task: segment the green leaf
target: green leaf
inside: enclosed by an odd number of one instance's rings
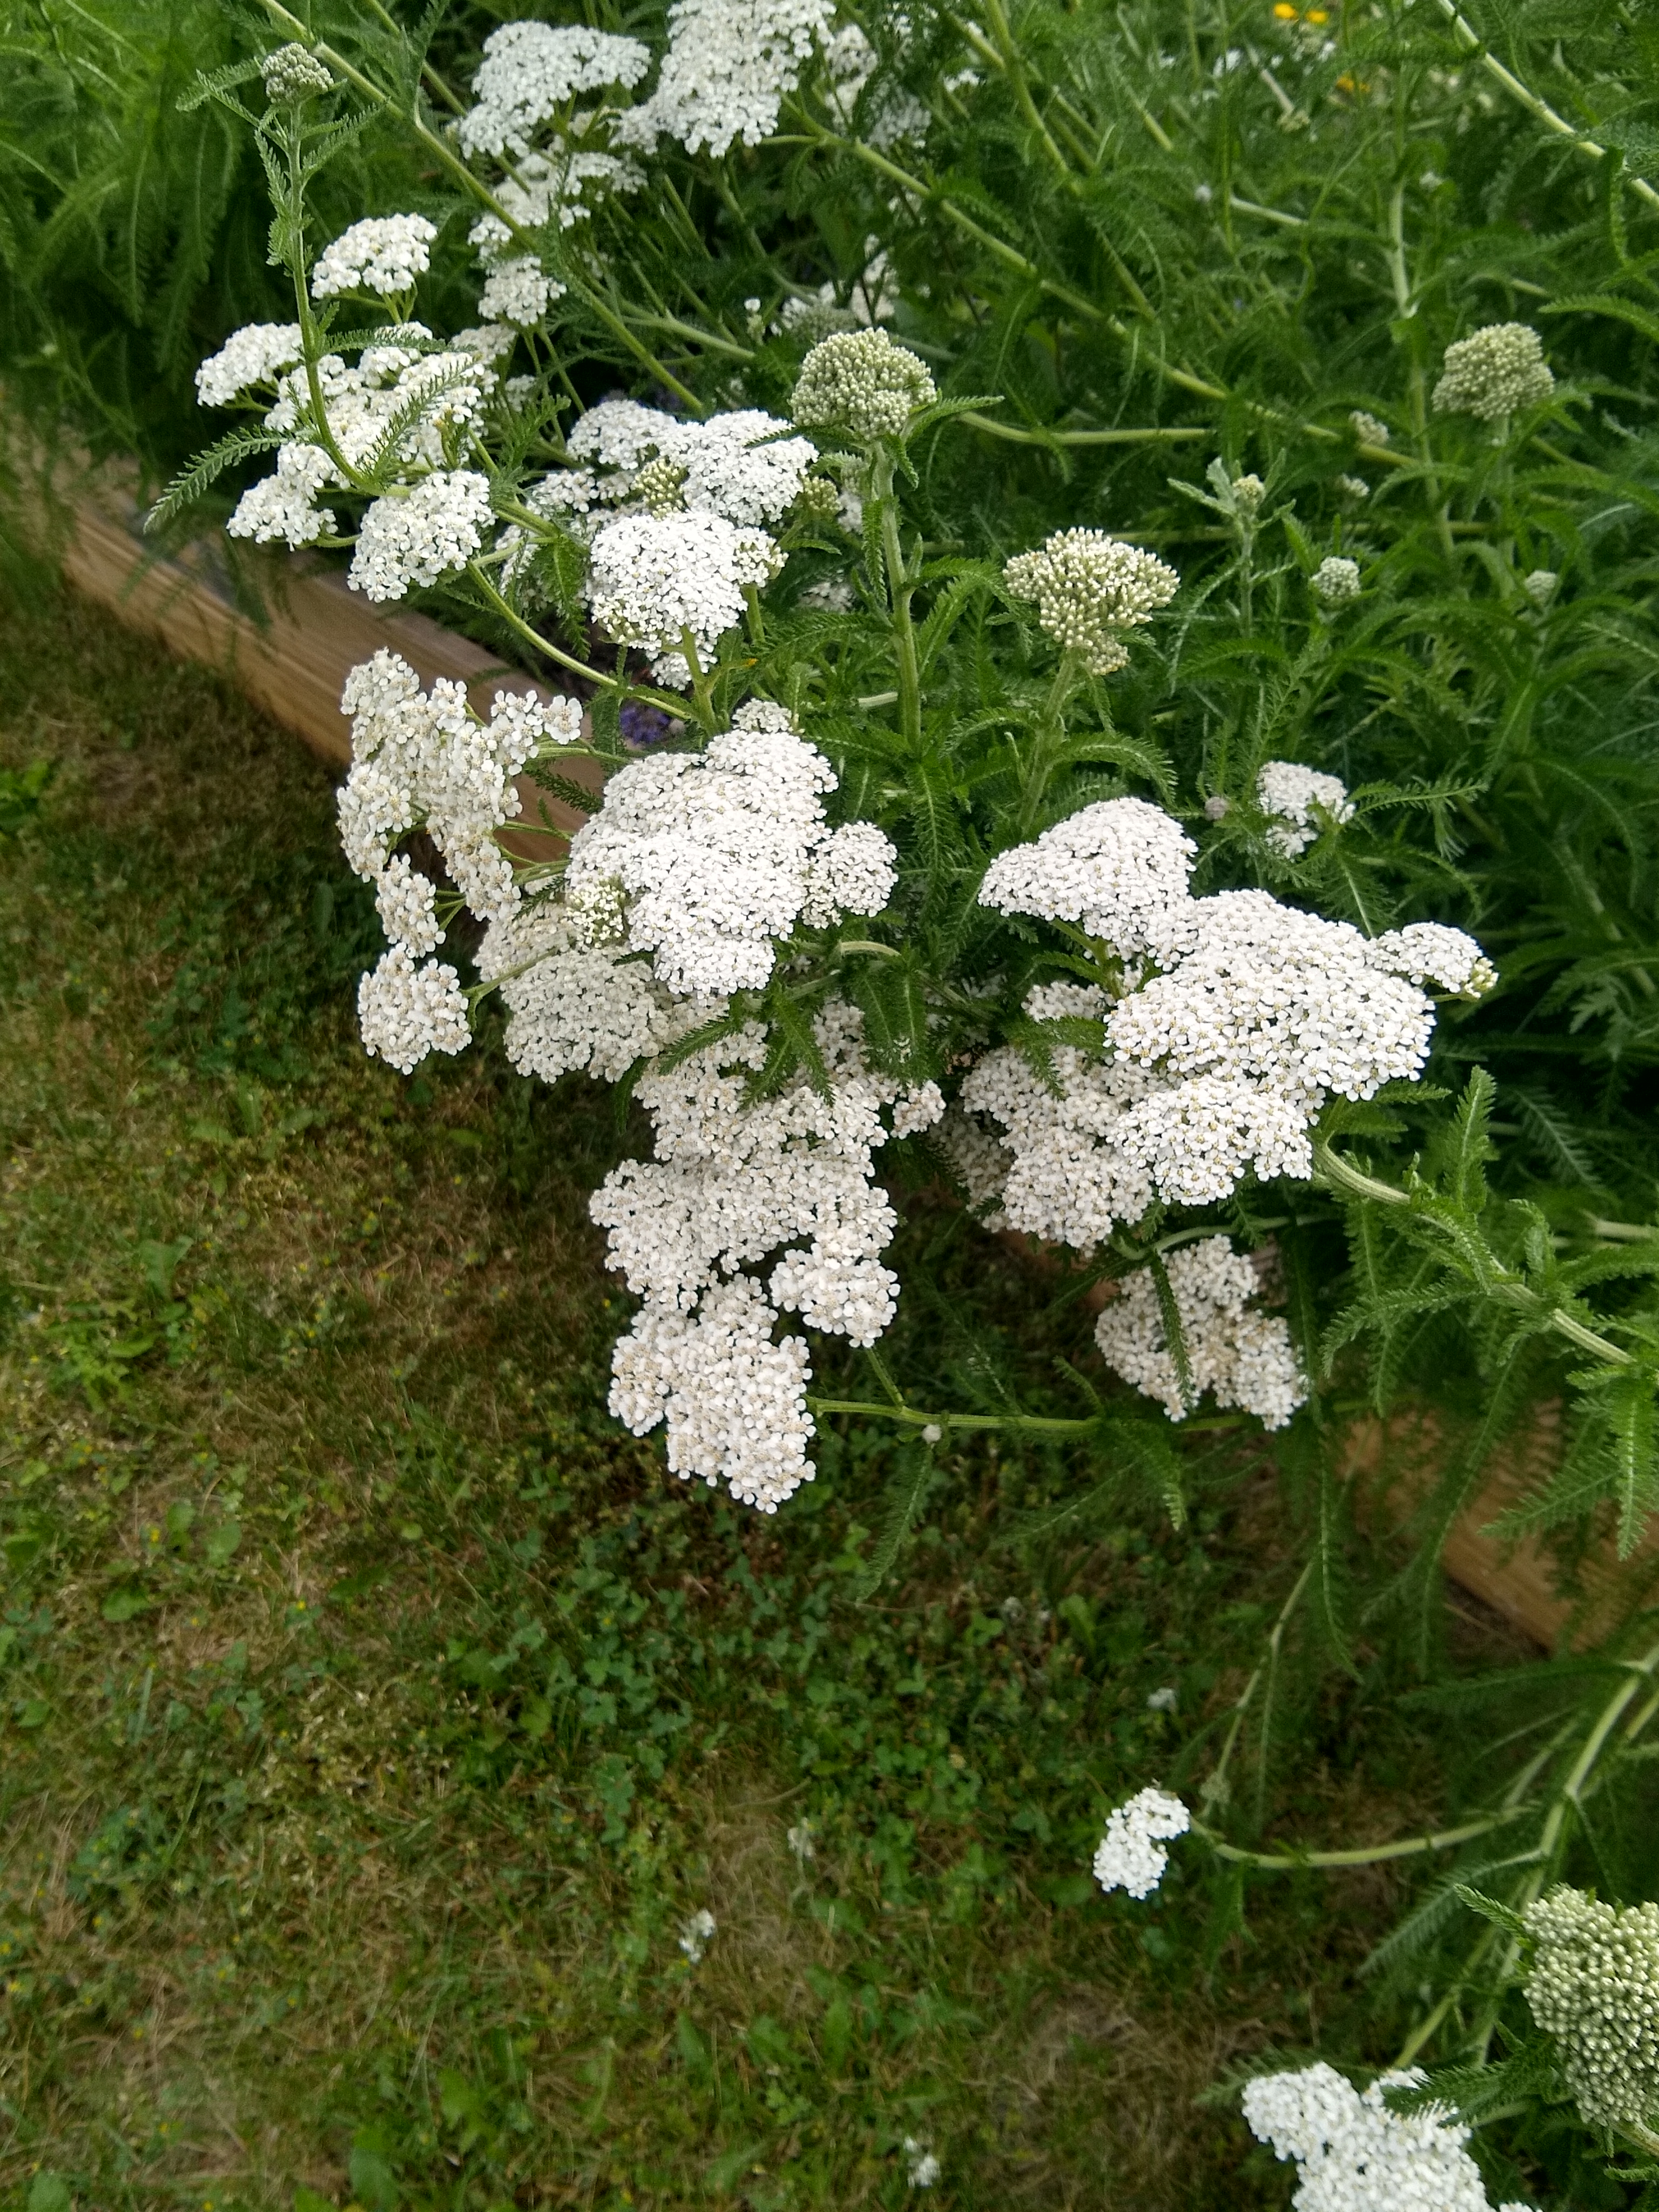
[[[154,1607],[157,1601],[137,1588],[129,1586],[113,1591],[105,1601],[100,1609],[102,1620],[112,1624],[124,1623]]]
[[[227,1518],[210,1533],[204,1545],[204,1557],[210,1566],[219,1570],[227,1565],[240,1545],[243,1534],[241,1524],[237,1520]]]
[[[222,474],[244,459],[276,449],[284,441],[280,434],[262,429],[236,429],[202,453],[173,480],[146,515],[144,526],[147,532],[157,531],[177,518],[199,500]]]

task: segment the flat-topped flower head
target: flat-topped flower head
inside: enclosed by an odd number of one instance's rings
[[[408,1074],[432,1051],[453,1055],[465,1049],[471,1036],[466,1000],[454,968],[432,960],[417,969],[406,945],[399,941],[386,953],[375,969],[362,976],[359,990],[359,1022],[365,1049]]]
[[[483,64],[472,80],[477,104],[459,120],[456,137],[464,154],[525,155],[539,126],[559,116],[576,94],[637,84],[650,65],[649,50],[639,41],[580,25],[556,26],[533,20],[503,23],[484,40]]]
[[[1528,2003],[1539,2025],[1554,2038],[1579,2111],[1591,2127],[1652,2126],[1659,2118],[1659,1905],[1650,1902],[1622,1909],[1562,1885],[1526,1908],[1523,1917],[1534,1948],[1523,1980]]]
[[[302,45],[296,41],[286,44],[265,58],[261,66],[261,75],[268,101],[274,106],[296,103],[331,90],[333,80],[327,68]]]
[[[824,818],[822,798],[836,789],[836,776],[825,757],[792,728],[783,710],[763,701],[738,709],[734,730],[714,737],[702,755],[658,754],[631,763],[607,781],[603,808],[573,839],[566,882],[568,900],[584,900],[606,884],[622,887],[628,950],[652,953],[657,981],[678,995],[720,994],[765,986],[775,963],[775,940],[788,939],[799,921],[826,927],[847,911],[878,912],[892,890],[896,857],[892,845],[873,823],[849,823],[832,831]]]
[[[302,356],[302,337],[298,324],[255,324],[235,331],[216,354],[203,361],[196,373],[195,383],[198,403],[204,406],[224,406],[254,386],[274,385],[279,374],[299,362]]]
[[[1258,1416],[1268,1430],[1284,1427],[1309,1393],[1285,1321],[1255,1310],[1258,1285],[1254,1267],[1221,1234],[1176,1249],[1166,1260],[1167,1277],[1181,1322],[1193,1393],[1190,1402],[1183,1394],[1176,1362],[1167,1341],[1163,1311],[1150,1270],[1135,1273],[1105,1307],[1097,1325],[1097,1342],[1107,1364],[1143,1394],[1162,1403],[1172,1420],[1186,1417],[1206,1391],[1212,1393],[1218,1407],[1238,1407]]]
[[[858,442],[868,444],[881,437],[902,435],[913,415],[932,404],[938,393],[932,374],[919,356],[894,343],[884,329],[873,328],[836,333],[822,340],[806,356],[793,396],[792,412],[797,423],[841,429]]]
[[[1310,578],[1310,586],[1322,605],[1332,609],[1351,603],[1360,596],[1362,589],[1360,570],[1356,561],[1345,556],[1331,556],[1322,560]]]
[[[1368,963],[1420,986],[1428,981],[1456,996],[1476,1000],[1494,988],[1498,981],[1498,970],[1476,941],[1460,930],[1442,924],[1422,922],[1385,933],[1367,943],[1364,954]]]
[[[1353,810],[1345,785],[1337,778],[1292,762],[1270,761],[1263,764],[1257,779],[1257,797],[1264,812],[1275,818],[1267,830],[1267,842],[1286,858],[1296,858],[1314,842],[1321,828],[1315,808],[1339,824],[1352,819]]]
[[[1173,818],[1144,800],[1125,798],[1091,804],[1050,828],[1032,842],[1012,848],[994,859],[981,885],[979,903],[1006,912],[1070,921],[1127,957],[1169,945],[1180,933],[1190,902],[1188,882],[1197,847]]]
[[[1488,325],[1447,349],[1442,375],[1434,390],[1433,404],[1436,411],[1468,413],[1482,421],[1496,421],[1547,399],[1554,388],[1554,377],[1543,358],[1540,335],[1531,327],[1516,322]]]
[[[364,515],[348,578],[349,586],[379,602],[403,599],[411,585],[431,585],[441,576],[463,567],[480,550],[492,517],[488,479],[474,471],[435,471],[421,481],[406,495],[376,499]]]
[[[743,622],[748,589],[765,586],[783,564],[775,543],[763,529],[740,527],[710,512],[624,514],[601,529],[593,540],[586,595],[592,615],[617,641],[639,646],[654,657],[660,681],[678,686],[690,682],[690,671],[681,647],[689,630],[700,663],[706,668],[714,658],[720,636]]]
[[[1122,1888],[1131,1897],[1142,1900],[1158,1887],[1168,1865],[1169,1855],[1161,1844],[1189,1832],[1191,1817],[1182,1800],[1154,1788],[1147,1788],[1110,1813],[1105,1834],[1094,1856],[1092,1871],[1103,1891]]]
[[[799,83],[801,70],[834,14],[834,0],[676,0],[668,15],[669,46],[653,94],[620,119],[615,143],[650,150],[660,134],[672,137],[693,154],[703,147],[718,157],[738,141],[752,146],[773,134],[782,100]]]
[[[1243,2114],[1255,2136],[1299,2168],[1299,2184],[1293,2203],[1304,2212],[1492,2212],[1480,2170],[1465,2147],[1471,2130],[1438,2104],[1409,2114],[1391,2112],[1383,2100],[1386,2088],[1415,2087],[1425,2078],[1418,2069],[1385,2073],[1362,2094],[1329,2065],[1321,2063],[1308,2068],[1260,2076],[1245,2086]],[[1511,2201],[1498,2212],[1528,2212],[1528,2207]]]
[[[399,214],[360,220],[325,248],[313,270],[312,295],[318,300],[356,291],[369,291],[386,297],[406,294],[429,268],[429,248],[438,235],[434,224],[418,214]]]
[[[1051,536],[1042,547],[1009,560],[1004,570],[1008,586],[1017,596],[1036,602],[1040,624],[1066,648],[1078,652],[1092,673],[1105,674],[1124,666],[1128,657],[1121,633],[1144,624],[1172,599],[1181,582],[1177,572],[1149,553],[1097,530],[1073,528]]]

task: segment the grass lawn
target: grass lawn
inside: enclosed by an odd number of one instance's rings
[[[1200,1727],[1236,1694],[1293,1571],[1290,1507],[1273,1463],[1232,1443],[1201,1473],[1202,1509],[1178,1532],[1151,1506],[1034,1537],[1023,1514],[1071,1476],[1040,1457],[963,1455],[887,1582],[862,1595],[890,1447],[873,1435],[826,1439],[818,1481],[770,1521],[678,1483],[604,1412],[609,1344],[624,1310],[584,1200],[629,1137],[581,1078],[550,1093],[514,1078],[489,1044],[410,1083],[366,1060],[355,1038],[355,975],[379,945],[371,906],[337,860],[325,772],[228,691],[70,601],[0,617],[0,768],[57,763],[38,816],[0,844],[0,2200],[44,2212],[81,2207],[647,2205],[1238,2208],[1286,2204],[1291,2181],[1211,2087],[1267,2048],[1386,2057],[1390,2039],[1355,1970],[1401,1901],[1397,1876],[1303,1877],[1254,1891],[1247,1929],[1218,1921],[1196,1851],[1146,1906],[1099,1896],[1085,1871],[1108,1806],[1152,1779],[1177,1780]],[[1383,1658],[1362,1653],[1358,1674],[1307,1693],[1295,1768],[1274,1784],[1288,1830],[1337,1840],[1393,1833],[1434,1813],[1447,1773],[1441,1745],[1392,1717]],[[942,2162],[929,2198],[910,2190],[907,2136]],[[702,1910],[718,1924],[697,1964],[678,1938]],[[1011,1267],[990,1249],[940,1264]],[[1011,1312],[1042,1295],[1010,1277]]]

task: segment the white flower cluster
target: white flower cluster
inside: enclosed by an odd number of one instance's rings
[[[1442,375],[1433,392],[1433,405],[1437,411],[1468,413],[1483,421],[1496,421],[1547,399],[1554,387],[1553,375],[1543,358],[1540,335],[1528,325],[1509,323],[1486,326],[1447,349]]]
[[[1360,571],[1357,562],[1345,556],[1331,556],[1322,559],[1310,579],[1310,587],[1322,605],[1333,609],[1352,602],[1361,596],[1362,586]]]
[[[1527,1907],[1522,1917],[1534,1948],[1523,1980],[1528,2002],[1537,2024],[1555,2039],[1569,2083],[1583,2118],[1591,2127],[1651,2126],[1659,2114],[1659,1904],[1620,1908],[1561,1885]]]
[[[817,451],[806,438],[786,435],[793,426],[759,410],[740,410],[696,421],[675,417],[632,401],[612,399],[599,403],[581,417],[570,432],[566,448],[580,466],[547,479],[542,489],[549,509],[576,518],[605,507],[627,509],[641,500],[657,512],[673,507],[707,512],[745,528],[777,523],[797,501]],[[654,462],[672,490],[669,498],[650,498],[640,477]]]
[[[374,969],[361,977],[358,998],[360,1028],[365,1049],[408,1074],[432,1051],[453,1055],[465,1049],[471,1036],[466,1000],[455,968],[432,960],[417,969],[406,945],[393,944]]]
[[[975,1201],[998,1195],[1001,1205],[994,1223],[1085,1251],[1108,1237],[1117,1223],[1138,1219],[1153,1200],[1151,1176],[1123,1148],[1121,1136],[1128,1115],[1157,1086],[1142,1071],[1068,1043],[1056,1043],[1050,1053],[1054,1085],[1016,1047],[1000,1047],[970,1069],[961,1089],[961,1115],[953,1114],[941,1133],[944,1146]],[[1085,986],[1051,985],[1029,994],[1025,1011],[1036,1019],[1103,1018],[1109,1003],[1103,992]],[[981,1116],[1000,1126],[1000,1167],[993,1166]]]
[[[1421,993],[1391,973],[1393,946],[1376,953],[1353,927],[1285,907],[1261,890],[1224,892],[1190,902],[1188,945],[1178,964],[1119,1002],[1109,1023],[1109,1041],[1121,1054],[1179,1077],[1208,1073],[1268,1086],[1304,1102],[1310,1117],[1332,1091],[1352,1099],[1369,1098],[1386,1080],[1416,1078],[1427,1054],[1433,1010]]]
[[[1162,1844],[1189,1832],[1190,1814],[1181,1799],[1155,1788],[1146,1788],[1110,1813],[1104,1837],[1097,1850],[1091,1868],[1096,1880],[1106,1893],[1121,1888],[1132,1897],[1142,1900],[1158,1887],[1170,1859]]]
[[[1178,1204],[1206,1204],[1227,1196],[1245,1172],[1307,1177],[1313,1164],[1308,1127],[1329,1092],[1368,1098],[1388,1079],[1416,1078],[1427,1054],[1433,1006],[1406,975],[1446,977],[1473,995],[1495,980],[1477,945],[1460,933],[1421,924],[1368,942],[1352,927],[1287,908],[1261,890],[1189,896],[1190,842],[1171,818],[1140,800],[1100,801],[992,862],[979,895],[983,904],[1078,924],[1126,964],[1121,998],[1046,986],[1026,1002],[1033,1020],[1080,1014],[1103,1020],[1103,1052],[1056,1042],[1051,1081],[1012,1047],[989,1053],[963,1083],[962,1106],[1002,1123],[1001,1144],[1014,1156],[1002,1195],[1007,1223],[1029,1233],[1088,1248],[1158,1196]],[[1165,971],[1144,976],[1137,957],[1149,954]],[[953,1149],[963,1133],[953,1125],[945,1139]]]
[[[931,404],[938,394],[933,378],[921,357],[894,343],[884,330],[874,327],[830,335],[805,356],[791,403],[793,417],[799,423],[840,428],[861,444],[902,434],[913,415]]]
[[[1367,944],[1367,957],[1370,963],[1417,983],[1432,982],[1453,995],[1474,999],[1485,995],[1497,984],[1498,971],[1474,940],[1462,932],[1438,923],[1416,923],[1383,933]]]
[[[1296,859],[1318,836],[1320,826],[1313,810],[1316,807],[1339,824],[1352,819],[1353,810],[1345,785],[1337,778],[1293,763],[1275,760],[1264,763],[1257,778],[1257,797],[1264,812],[1277,818],[1267,832],[1268,842],[1286,858]]]
[[[637,1060],[662,1050],[718,1012],[717,1001],[673,999],[655,981],[647,965],[586,940],[586,918],[555,902],[520,906],[492,920],[477,953],[480,974],[497,985],[508,1014],[504,1041],[507,1057],[522,1073],[551,1083],[570,1070],[584,1071],[596,1079],[617,1082]]]
[[[805,1454],[814,1428],[803,1396],[811,1370],[803,1339],[770,1340],[779,1310],[798,1310],[811,1325],[869,1345],[891,1322],[898,1280],[878,1260],[896,1225],[892,1206],[872,1180],[872,1153],[888,1137],[878,1109],[908,1106],[912,1127],[943,1110],[938,1091],[915,1091],[870,1070],[861,1050],[861,1017],[833,1001],[815,1025],[830,1082],[827,1097],[800,1073],[778,1095],[749,1103],[748,1081],[766,1065],[766,1031],[757,1023],[641,1081],[636,1095],[656,1122],[656,1159],[623,1163],[593,1194],[592,1217],[609,1231],[609,1258],[647,1302],[614,1352],[611,1410],[639,1435],[665,1421],[670,1470],[727,1486],[737,1498],[769,1513],[812,1473]],[[740,1268],[772,1261],[765,1289]]]
[[[1127,798],[1089,805],[1044,832],[1034,842],[1010,848],[991,861],[979,895],[981,903],[1002,911],[1071,922],[1127,956],[1153,951],[1165,956],[1179,944],[1192,906],[1188,886],[1197,846],[1166,813],[1146,802]]]
[[[1522,580],[1522,589],[1534,606],[1541,611],[1547,607],[1554,596],[1559,580],[1559,573],[1540,568],[1530,571]]]
[[[362,219],[325,248],[313,270],[311,295],[317,300],[362,290],[383,296],[401,295],[411,291],[417,278],[429,269],[429,249],[438,234],[435,225],[416,213]]]
[[[203,362],[196,373],[195,383],[198,403],[204,406],[226,406],[255,385],[273,385],[278,374],[301,360],[302,335],[297,324],[256,324],[237,330],[216,353]]]
[[[389,848],[411,830],[424,825],[442,853],[462,896],[474,911],[495,923],[510,924],[520,903],[513,869],[495,840],[496,830],[521,810],[514,780],[538,748],[569,744],[581,733],[581,708],[574,699],[500,693],[486,723],[472,712],[460,684],[441,679],[425,693],[415,672],[395,653],[384,650],[351,672],[343,696],[342,710],[352,717],[353,764],[337,800],[343,848],[354,872],[375,884],[382,922],[394,943],[359,994],[365,1044],[408,1073],[429,1049],[459,1053],[468,1041],[465,1006],[453,969],[432,963],[416,969],[412,962],[442,941],[430,884]]]
[[[649,66],[649,52],[641,42],[579,25],[555,26],[532,20],[501,24],[483,40],[483,62],[472,82],[477,103],[457,124],[457,140],[464,154],[522,158],[531,153],[537,131],[547,123],[565,119],[569,103],[578,94],[636,85]]]
[[[305,442],[289,442],[279,447],[276,468],[246,490],[226,526],[228,535],[266,544],[283,543],[296,550],[333,534],[337,525],[333,509],[317,504],[320,491],[341,480],[332,459],[322,447]]]
[[[668,15],[669,45],[652,95],[627,113],[617,131],[617,143],[650,150],[665,134],[694,154],[703,147],[718,157],[738,141],[755,146],[775,131],[782,99],[798,85],[802,68],[834,13],[834,0],[676,0]]]
[[[734,730],[714,738],[702,755],[659,754],[631,763],[608,780],[602,809],[573,838],[565,886],[568,905],[603,901],[607,888],[625,898],[625,949],[653,955],[656,980],[677,995],[719,995],[764,986],[775,966],[774,939],[788,937],[799,920],[829,927],[845,912],[874,913],[884,905],[894,882],[894,849],[875,825],[860,822],[831,830],[823,818],[823,797],[836,787],[829,763],[770,702],[753,702],[738,712]]]
[[[1036,602],[1040,625],[1067,649],[1079,653],[1087,668],[1096,674],[1109,673],[1125,665],[1128,657],[1122,632],[1149,623],[1153,612],[1170,603],[1179,586],[1178,573],[1151,554],[1095,529],[1074,528],[1054,534],[1041,547],[1009,560],[1005,566],[1006,580],[1014,595]]]
[[[355,368],[337,354],[324,355],[314,366],[325,423],[317,422],[309,376],[302,367],[279,374],[276,400],[264,416],[264,427],[283,437],[274,472],[248,489],[228,526],[232,535],[297,547],[313,543],[336,528],[333,513],[316,504],[321,491],[347,483],[332,455],[337,451],[353,469],[380,468],[418,477],[445,469],[445,434],[475,420],[498,381],[489,359],[502,349],[498,334],[488,330],[467,332],[441,349],[423,325],[410,324],[389,331],[386,341],[364,349]],[[434,552],[442,542],[465,542],[441,527],[444,520],[460,522],[462,501],[477,514],[479,504],[465,492],[484,479],[462,471],[462,491],[434,495],[435,529],[426,547]],[[375,580],[398,574],[396,560],[387,562],[386,538],[398,541],[398,527],[384,516],[374,534],[382,539],[380,556],[371,556]],[[252,338],[239,357],[210,380],[214,392],[262,357]],[[198,374],[204,377],[232,350],[228,347]],[[278,350],[280,333],[270,339],[267,351]]]
[[[1166,1259],[1166,1273],[1181,1323],[1194,1395],[1191,1402],[1184,1396],[1152,1273],[1146,1269],[1131,1277],[1098,1317],[1095,1339],[1108,1364],[1144,1394],[1161,1402],[1172,1419],[1183,1419],[1207,1390],[1219,1407],[1237,1407],[1259,1417],[1268,1430],[1284,1427],[1308,1394],[1285,1322],[1250,1309],[1259,1285],[1249,1258],[1236,1253],[1222,1234],[1178,1248]]]
[[[411,585],[432,585],[443,574],[463,567],[481,550],[491,516],[489,480],[474,471],[433,471],[404,494],[381,497],[372,503],[364,516],[348,576],[348,586],[379,603],[403,599]]]
[[[1411,2116],[1391,2112],[1382,2100],[1386,2087],[1414,2086],[1425,2079],[1419,2069],[1385,2073],[1362,2094],[1329,2065],[1321,2063],[1303,2069],[1261,2076],[1246,2085],[1243,2097],[1243,2115],[1255,2136],[1299,2168],[1299,2184],[1292,2202],[1297,2212],[1492,2212],[1479,2168],[1464,2147],[1470,2131],[1442,2106],[1431,2106]],[[1529,2212],[1526,2206],[1510,2202],[1499,2212]]]
[[[684,688],[693,680],[690,663],[684,648],[688,634],[701,667],[711,665],[721,635],[743,622],[747,592],[771,582],[783,562],[775,540],[763,529],[738,526],[706,510],[679,513],[626,514],[611,522],[595,536],[585,592],[591,612],[616,641],[638,646],[653,656],[656,677],[665,684]]]

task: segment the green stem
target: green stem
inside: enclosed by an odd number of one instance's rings
[[[1193,1822],[1194,1832],[1202,1836],[1219,1858],[1264,1870],[1291,1870],[1302,1868],[1323,1868],[1370,1865],[1456,1847],[1522,1815],[1528,1808],[1520,1807],[1443,1832],[1407,1838],[1386,1844],[1338,1850],[1272,1853],[1253,1851],[1226,1843],[1201,1822]]]
[[[1528,1315],[1540,1325],[1612,1367],[1628,1367],[1637,1364],[1632,1354],[1584,1324],[1563,1307],[1550,1304],[1494,1258],[1490,1271],[1473,1279],[1486,1296]],[[1315,1139],[1315,1176],[1336,1189],[1372,1203],[1413,1208],[1410,1194],[1363,1173],[1340,1157],[1324,1139]]]
[[[961,422],[1007,442],[1033,445],[1110,446],[1162,442],[1203,441],[1213,437],[1212,428],[1201,426],[1156,427],[1108,429],[1029,429],[1002,424],[975,410],[964,410],[956,418]]]
[[[1483,68],[1547,128],[1566,139],[1589,159],[1604,160],[1607,150],[1602,144],[1582,134],[1493,56],[1451,0],[1438,0],[1440,9],[1468,52],[1478,58]],[[1659,192],[1644,179],[1625,166],[1620,172],[1620,180],[1650,205],[1659,208]]]
[[[957,1431],[1001,1431],[1059,1435],[1082,1435],[1097,1426],[1093,1419],[1066,1419],[1026,1415],[994,1416],[933,1412],[902,1405],[807,1397],[809,1408],[817,1414],[843,1413],[890,1420],[918,1429],[930,1425]]]
[[[919,748],[921,738],[921,697],[920,672],[911,611],[914,586],[909,578],[900,533],[898,507],[894,489],[894,463],[890,453],[879,449],[872,461],[872,497],[879,503],[880,529],[890,614],[896,652],[901,730],[912,744]]]
[[[1206,1810],[1214,1804],[1226,1801],[1226,1772],[1241,1733],[1245,1716],[1262,1679],[1271,1666],[1275,1668],[1285,1628],[1312,1576],[1314,1562],[1310,1558],[1286,1598],[1268,1636],[1266,1650],[1236,1702],[1219,1759],[1200,1789],[1200,1802]]]
[[[625,689],[617,678],[589,666],[544,637],[519,615],[495,585],[485,569],[476,561],[467,563],[467,573],[496,612],[532,648],[604,690]]]

